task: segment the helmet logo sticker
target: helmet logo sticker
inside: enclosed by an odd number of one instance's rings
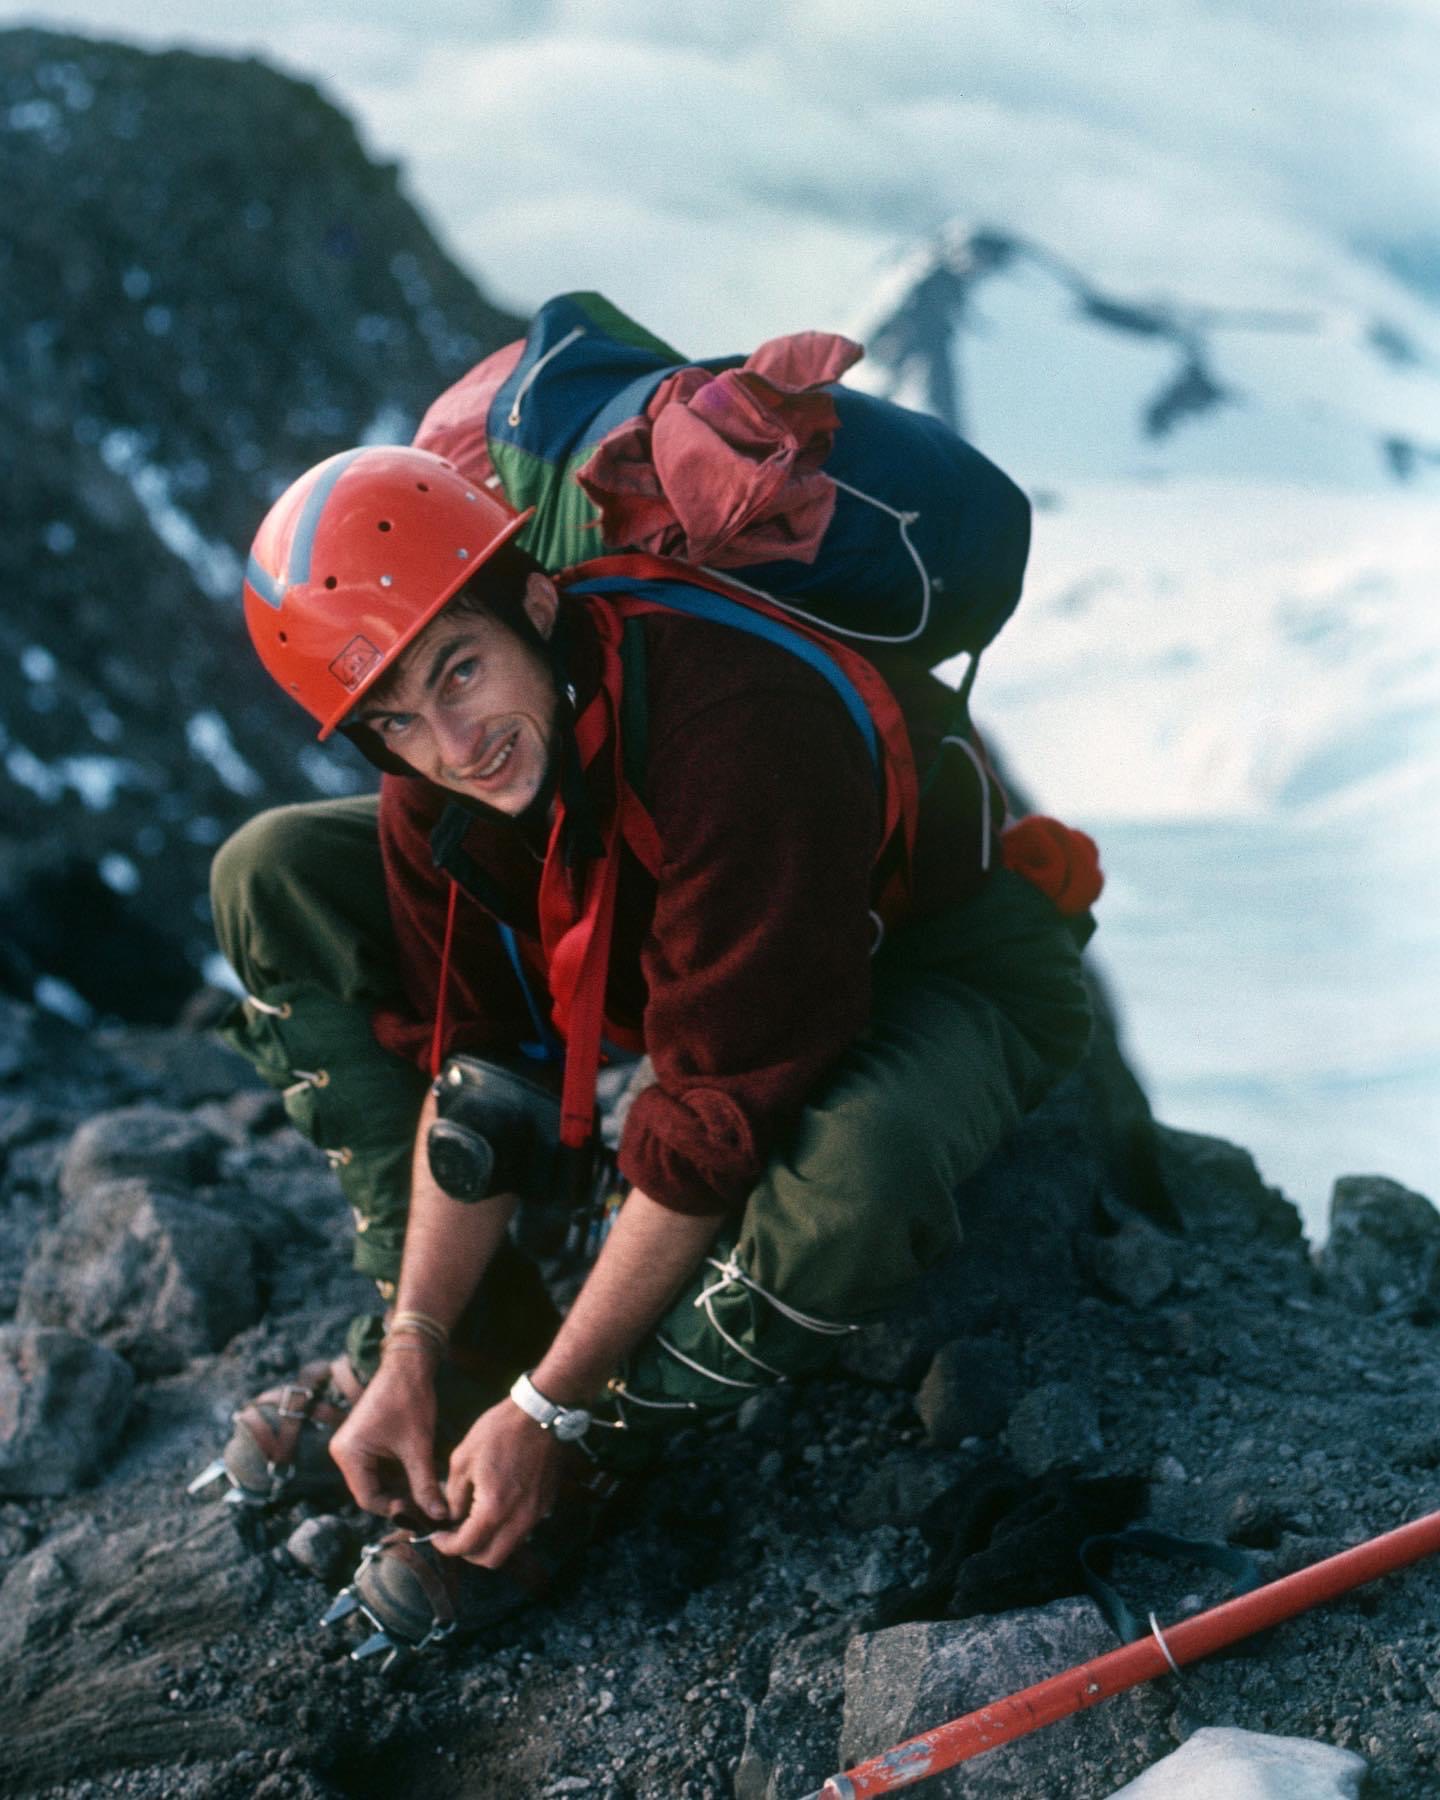
[[[355,636],[329,666],[330,671],[348,691],[356,689],[383,659],[381,650],[364,636]]]

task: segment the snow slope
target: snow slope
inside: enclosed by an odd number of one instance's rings
[[[984,660],[975,707],[1041,806],[1097,833],[1110,879],[1096,949],[1118,990],[1136,1058],[1162,1117],[1246,1143],[1322,1235],[1331,1180],[1349,1170],[1385,1171],[1440,1199],[1440,939],[1431,927],[1440,858],[1440,320],[1342,250],[1293,305],[1248,312],[1234,292],[1165,299],[1109,291],[1040,247],[999,232],[955,233],[896,268],[858,322],[872,352],[856,375],[869,388],[947,415],[1028,488],[1037,503],[1034,547],[1023,605]]]

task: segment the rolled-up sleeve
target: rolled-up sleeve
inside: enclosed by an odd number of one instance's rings
[[[652,744],[648,799],[664,851],[652,928],[641,953],[648,992],[643,1033],[657,1078],[630,1109],[621,1145],[621,1172],[655,1200],[680,1212],[710,1215],[740,1209],[785,1126],[865,1023],[870,1010],[871,874],[881,825],[875,772],[861,734],[827,686],[807,678],[712,701]]]

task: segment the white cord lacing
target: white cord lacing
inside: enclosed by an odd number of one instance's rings
[[[919,519],[919,513],[903,511],[832,476],[835,487],[885,512],[897,521],[901,540],[921,579],[921,608],[918,623],[910,631],[898,635],[865,632],[838,624],[832,619],[810,613],[795,604],[738,579],[732,571],[706,567],[704,571],[778,607],[792,616],[819,627],[828,633],[864,642],[891,645],[909,644],[923,635],[929,624],[934,583],[909,534],[909,527]]]
[[[712,1297],[715,1290],[711,1288],[702,1294],[696,1304],[702,1303],[710,1324],[716,1334],[742,1358],[781,1382],[789,1380],[784,1371],[775,1368],[748,1350],[725,1330],[717,1318]]]
[[[681,1351],[662,1334],[657,1332],[655,1336],[657,1344],[670,1356],[696,1373],[726,1387],[748,1390],[757,1390],[761,1383],[724,1376],[706,1367]]]
[[[775,1310],[793,1323],[821,1335],[850,1335],[862,1329],[857,1325],[819,1319],[793,1308],[765,1289],[742,1270],[734,1253],[723,1261],[710,1257],[705,1258],[707,1265],[719,1272],[721,1279],[702,1290],[693,1303],[697,1307],[706,1303],[710,1296],[734,1285],[740,1285],[764,1300]]]

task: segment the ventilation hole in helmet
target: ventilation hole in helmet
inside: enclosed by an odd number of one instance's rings
[[[418,482],[416,484],[418,491],[425,492],[429,492],[429,485],[424,482]]]
[[[279,642],[282,644],[288,644],[288,634],[283,630],[278,633]]]
[[[387,520],[382,520],[378,522],[378,529],[383,532],[387,532],[392,529],[391,522]]]
[[[332,590],[336,588],[338,584],[337,578],[332,574],[325,579],[324,586],[328,589]]]

